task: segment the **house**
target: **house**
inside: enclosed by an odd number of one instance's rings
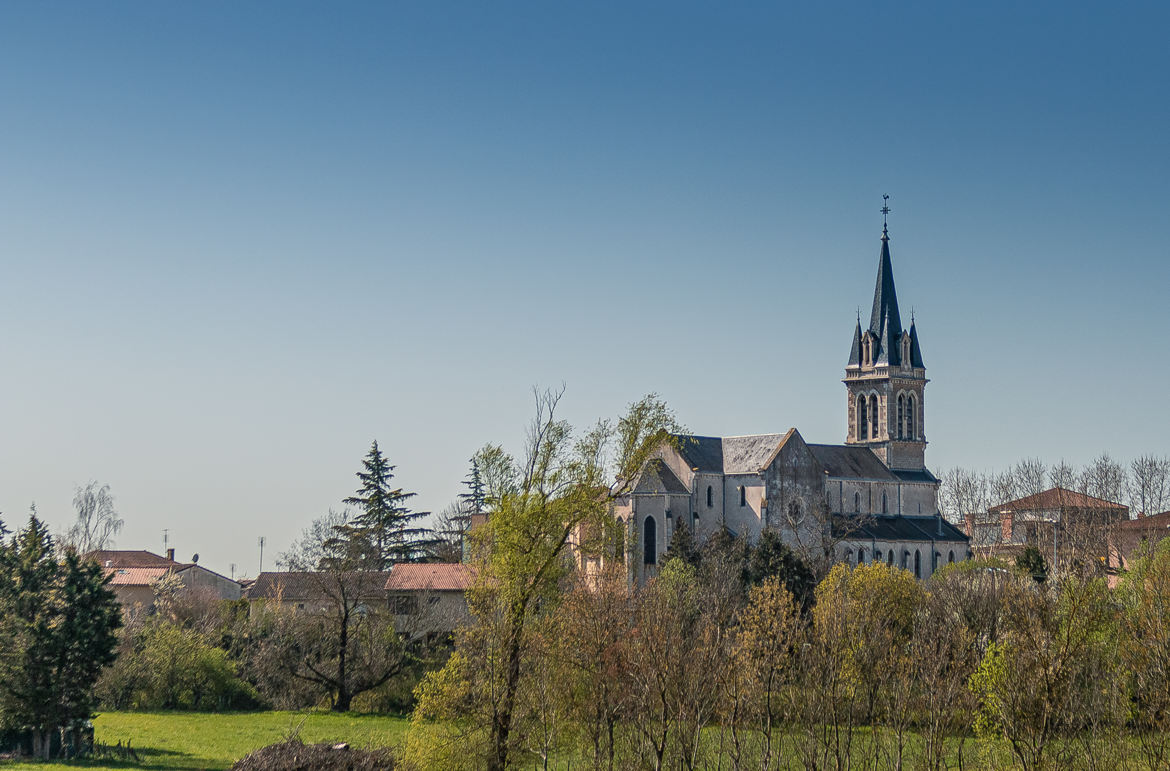
[[[390,571],[305,572],[262,572],[248,588],[246,596],[253,610],[265,604],[309,612],[330,612],[345,603],[364,612],[391,612],[395,617],[395,625],[401,631],[429,634],[449,632],[469,617],[465,593],[471,583],[471,568],[461,563],[401,563],[392,566]]]
[[[1135,554],[1143,544],[1152,548],[1161,540],[1170,535],[1170,511],[1131,519],[1120,522],[1109,534],[1109,563],[1121,571],[1129,568],[1129,563]]]
[[[971,556],[968,535],[943,519],[938,507],[939,480],[926,467],[925,387],[928,382],[919,337],[913,318],[909,329],[902,329],[893,275],[888,228],[883,226],[877,278],[869,324],[864,330],[858,316],[845,373],[847,430],[844,444],[808,444],[795,427],[783,433],[728,436],[675,435],[662,445],[615,503],[613,515],[624,526],[628,565],[636,582],[655,575],[675,530],[684,525],[701,538],[723,528],[753,541],[766,529],[776,530],[788,544],[814,562],[848,561],[856,565],[878,561],[904,567],[923,579],[943,564]],[[600,567],[599,560],[586,560],[585,569],[591,573]]]
[[[1049,563],[1074,559],[1095,562],[1107,570],[1119,566],[1109,547],[1110,535],[1129,520],[1129,508],[1124,505],[1060,487],[1054,488],[992,507],[983,515],[968,515],[964,528],[971,538],[973,551],[980,557],[996,556],[1013,559],[1029,546],[1038,548]]]
[[[174,560],[174,549],[168,549],[165,557],[143,550],[103,550],[91,552],[85,556],[101,565],[111,577],[110,586],[125,611],[139,606],[146,610],[152,609],[154,604],[154,587],[159,580],[171,575],[179,579],[186,589],[205,591],[225,600],[235,600],[241,597],[241,587],[239,583],[197,564],[195,560],[188,563],[181,563]]]
[[[388,571],[348,571],[342,572],[320,571],[275,571],[260,573],[248,588],[246,596],[253,610],[263,603],[312,612],[325,612],[344,603],[379,611],[387,609],[386,583],[390,575]]]
[[[473,574],[471,567],[462,563],[403,563],[393,565],[385,585],[389,606],[398,618],[397,623],[400,629],[411,628],[417,632],[435,633],[451,631],[469,619],[466,592],[472,584]]]

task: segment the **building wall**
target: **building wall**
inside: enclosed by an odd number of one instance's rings
[[[215,593],[221,600],[238,600],[241,596],[242,590],[240,584],[226,577],[221,576],[198,565],[195,565],[178,573],[179,578],[188,589],[205,589]]]

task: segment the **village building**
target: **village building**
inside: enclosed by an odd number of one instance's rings
[[[1114,570],[1120,567],[1116,554],[1122,542],[1110,547],[1110,539],[1129,523],[1129,508],[1122,504],[1059,487],[1054,488],[989,508],[986,514],[971,514],[966,517],[965,528],[970,535],[974,552],[981,557],[1015,558],[1027,547],[1036,547],[1050,564],[1063,563],[1067,558],[1098,563],[1104,570]],[[1140,529],[1135,529],[1131,535],[1140,538]]]
[[[894,281],[888,231],[883,226],[877,279],[869,322],[865,329],[858,318],[845,371],[847,432],[844,444],[809,444],[794,427],[783,433],[725,437],[678,435],[663,445],[614,507],[614,515],[625,529],[629,562],[638,581],[656,573],[676,529],[686,527],[702,539],[722,528],[754,541],[766,527],[777,530],[788,544],[811,558],[862,564],[879,561],[904,568],[923,579],[944,564],[971,557],[968,536],[942,517],[938,507],[939,480],[926,467],[925,387],[928,382],[916,324],[902,328]]]
[[[1153,549],[1163,539],[1170,535],[1170,511],[1126,520],[1119,523],[1109,532],[1109,562],[1119,570],[1129,570],[1130,563],[1144,548]]]
[[[418,634],[435,634],[451,631],[470,620],[466,592],[472,584],[473,573],[471,566],[461,563],[402,563],[393,566],[385,586],[390,607],[396,616],[396,627]]]
[[[400,631],[413,635],[432,635],[450,632],[469,617],[464,591],[471,585],[471,567],[461,563],[398,563],[388,571],[318,571],[262,572],[245,591],[252,613],[265,606],[274,606],[314,613],[331,612],[345,603],[358,612],[389,613],[395,616],[395,625]]]
[[[99,563],[111,578],[109,585],[125,612],[137,608],[147,611],[152,610],[155,602],[155,588],[161,580],[169,576],[176,577],[187,591],[199,591],[224,600],[240,599],[242,588],[239,583],[197,564],[197,556],[189,563],[181,563],[174,560],[174,549],[168,549],[166,557],[143,550],[104,550],[91,552],[85,556]]]

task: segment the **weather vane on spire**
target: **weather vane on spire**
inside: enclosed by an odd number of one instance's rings
[[[888,205],[888,201],[890,197],[888,194],[883,194],[883,208],[880,210],[883,215],[883,234],[885,234],[887,229],[887,215],[891,210]]]

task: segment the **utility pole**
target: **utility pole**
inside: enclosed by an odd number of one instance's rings
[[[263,535],[258,538],[259,554],[259,569],[258,573],[263,571],[263,553],[266,539]]]

